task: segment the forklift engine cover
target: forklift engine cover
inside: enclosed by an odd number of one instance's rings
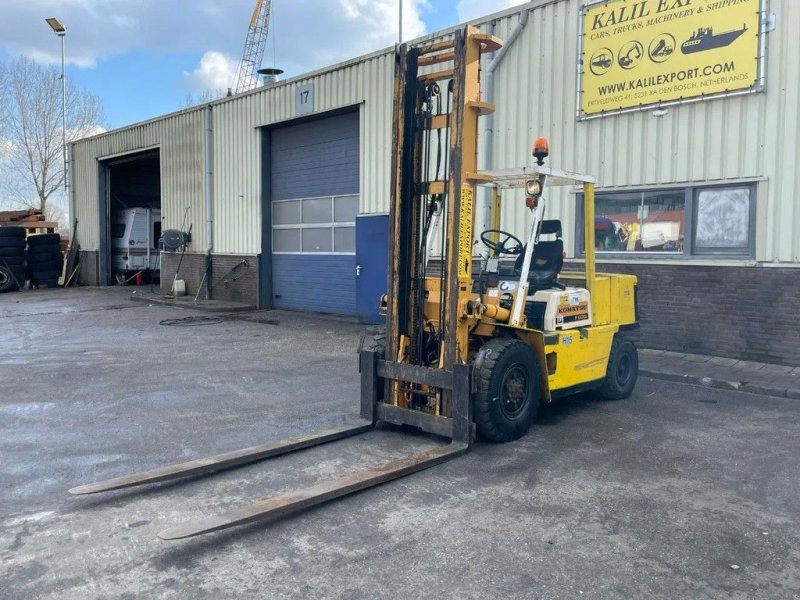
[[[528,327],[548,332],[583,327],[592,326],[590,292],[585,288],[569,287],[564,290],[555,289],[541,290],[536,291],[533,296],[528,296],[526,309],[527,323]]]

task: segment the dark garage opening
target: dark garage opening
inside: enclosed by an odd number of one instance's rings
[[[161,187],[160,154],[158,150],[152,150],[105,161],[104,175],[108,210],[107,239],[105,258],[107,269],[106,283],[113,286],[120,283],[155,282],[159,280],[160,264],[159,241],[161,234]]]

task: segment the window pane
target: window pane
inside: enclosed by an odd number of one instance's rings
[[[329,223],[333,221],[332,216],[332,205],[331,198],[321,198],[319,199],[307,199],[303,200],[303,223]]]
[[[355,253],[355,227],[336,227],[334,230],[334,236],[335,252],[344,252]]]
[[[306,228],[302,230],[302,248],[303,252],[332,252],[332,238],[331,227],[326,228]]]
[[[596,250],[602,252],[684,252],[685,200],[684,190],[668,191],[599,194],[596,198],[595,232]]]
[[[723,188],[704,190],[700,191],[697,198],[697,218],[695,232],[695,246],[699,249],[715,250],[724,249],[747,249],[749,245],[750,215],[750,188]]]
[[[355,222],[359,204],[359,196],[341,196],[334,199],[335,222]]]
[[[292,224],[300,224],[300,203],[299,199],[294,201],[280,202],[273,202],[273,224],[277,225]]]
[[[300,235],[300,229],[273,229],[273,252],[301,252]]]

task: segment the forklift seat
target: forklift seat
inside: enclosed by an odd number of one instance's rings
[[[558,283],[557,278],[563,267],[563,259],[564,247],[561,237],[562,229],[560,220],[545,220],[541,222],[540,235],[554,235],[555,239],[548,241],[540,239],[535,246],[528,277],[530,287],[529,292],[539,289],[558,288],[563,289],[563,284]],[[524,247],[514,263],[514,271],[518,276],[521,272],[526,249]]]

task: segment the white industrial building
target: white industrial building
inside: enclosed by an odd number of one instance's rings
[[[792,312],[800,279],[800,149],[800,49],[791,32],[800,20],[800,3],[793,0],[746,0],[759,6],[756,29],[741,29],[758,38],[758,85],[744,92],[666,102],[591,115],[579,111],[582,79],[575,75],[587,67],[581,23],[585,0],[537,0],[473,22],[483,31],[505,40],[504,49],[486,57],[481,75],[484,95],[497,106],[493,117],[482,117],[479,162],[484,170],[531,165],[530,144],[538,134],[550,138],[550,165],[598,177],[599,268],[639,274],[643,343],[655,347],[776,361],[800,360],[800,330]],[[385,291],[386,215],[389,206],[394,47],[248,92],[85,139],[71,145],[71,213],[78,222],[83,284],[116,284],[110,264],[110,214],[133,205],[161,208],[162,229],[192,230],[179,275],[192,295],[200,287],[213,298],[239,300],[263,308],[290,308],[375,318],[376,294]],[[549,195],[548,218],[561,218],[569,260],[581,261],[580,197],[570,190]],[[528,212],[520,198],[503,199],[501,227],[523,238]],[[170,289],[179,253],[162,253],[162,289]],[[448,37],[447,30],[411,42],[420,44]],[[710,10],[715,0],[692,0]]]

